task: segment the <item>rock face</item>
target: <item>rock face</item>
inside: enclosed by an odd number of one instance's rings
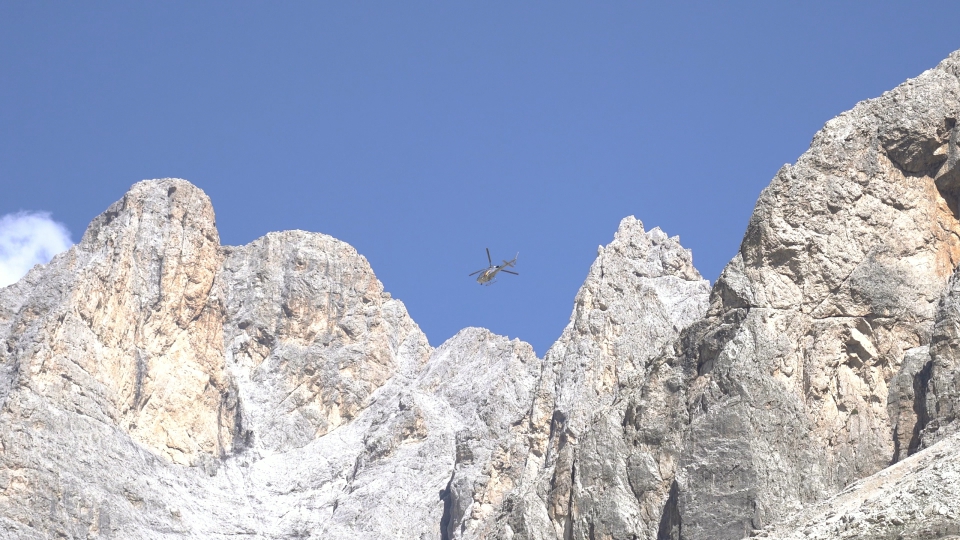
[[[658,463],[637,452],[624,428],[630,398],[645,380],[659,351],[674,341],[685,328],[705,315],[710,285],[693,267],[690,252],[657,228],[645,233],[642,224],[631,216],[622,221],[613,242],[601,249],[576,299],[570,323],[545,357],[545,368],[534,407],[536,423],[529,427],[535,441],[527,461],[531,470],[503,510],[501,533],[494,537],[535,538],[626,538],[647,527],[651,510],[642,498],[647,486],[660,479]]]
[[[867,538],[881,540],[894,540],[907,538],[928,539],[953,539],[960,536],[960,441],[955,437],[951,437],[878,473],[847,486],[841,493],[805,509],[781,523],[767,527],[750,538],[831,540]]]
[[[93,222],[80,244],[0,293],[0,330],[3,338],[0,434],[0,529],[5,537],[215,538],[240,535],[257,537],[434,538],[453,528],[448,516],[457,509],[481,520],[512,486],[511,479],[519,475],[508,456],[527,439],[516,427],[528,418],[542,364],[528,345],[468,328],[434,351],[402,305],[385,292],[364,258],[349,246],[327,236],[296,231],[272,234],[243,247],[220,247],[209,200],[199,189],[182,180],[143,181]],[[456,525],[470,521],[461,512]]]
[[[328,236],[295,231],[270,234],[243,247],[227,249],[217,291],[223,302],[226,355],[232,372],[238,379],[242,409],[236,417],[243,420],[243,439],[272,453],[300,447],[352,420],[360,411],[366,399],[401,369],[411,373],[425,361],[430,351],[425,338],[397,301],[389,298],[367,264],[351,247]]]
[[[0,536],[7,538],[252,538],[571,539],[932,538],[960,535],[960,343],[960,128],[960,51],[933,69],[827,123],[795,165],[784,166],[758,200],[739,251],[711,289],[677,239],[626,217],[609,245],[602,247],[577,297],[570,323],[542,360],[524,343],[469,327],[435,349],[354,248],[325,235],[298,231],[269,234],[243,247],[220,246],[211,201],[188,181],[170,179],[140,182],[93,222],[79,244],[0,292]]]
[[[138,442],[177,463],[194,464],[204,455],[218,455],[232,448],[232,419],[223,401],[230,387],[223,366],[223,318],[212,305],[211,290],[222,260],[211,206],[205,196],[198,196],[198,190],[177,190],[177,186],[141,183],[94,221],[78,246],[58,258],[34,278],[38,285],[27,291],[31,278],[4,297],[21,304],[8,324],[7,363],[16,363],[10,384],[68,406],[71,411],[119,426]]]
[[[690,422],[677,475],[679,526],[683,538],[738,538],[883,468],[903,455],[904,435],[918,429],[908,421],[915,404],[905,410],[890,398],[891,383],[903,369],[907,350],[929,345],[940,298],[960,256],[953,157],[956,151],[955,120],[960,109],[960,55],[954,54],[938,67],[828,122],[796,165],[784,167],[760,197],[739,253],[724,271],[714,288],[703,341],[686,361],[698,371],[686,385]]]
[[[949,435],[960,431],[960,274],[955,274],[948,283],[948,287],[940,304],[928,354],[925,358],[926,362],[918,380],[918,388],[925,391],[920,397],[918,412],[925,421],[922,443],[929,446]]]

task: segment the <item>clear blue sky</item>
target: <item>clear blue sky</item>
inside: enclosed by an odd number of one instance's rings
[[[465,326],[480,326],[531,342],[540,355],[559,336],[599,244],[608,244],[621,218],[629,214],[682,239],[703,275],[713,281],[736,251],[757,195],[783,163],[795,161],[825,120],[930,68],[960,45],[960,2],[679,3],[588,2],[26,2],[0,1],[0,215],[21,210],[49,211],[79,239],[88,222],[142,178],[183,177],[203,188],[213,200],[223,243],[244,244],[270,231],[296,228],[327,233],[352,244],[367,257],[387,290],[402,300],[435,346]],[[499,259],[520,251],[519,277],[507,276],[493,287],[480,287],[467,274],[485,265],[485,246]]]

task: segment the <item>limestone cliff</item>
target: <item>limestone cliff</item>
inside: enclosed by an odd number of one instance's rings
[[[785,166],[760,196],[740,249],[712,289],[706,315],[676,326],[680,337],[655,344],[632,337],[628,342],[648,355],[637,375],[617,392],[616,414],[591,416],[586,434],[578,415],[594,414],[599,405],[585,389],[605,387],[610,377],[599,370],[573,370],[580,378],[572,394],[557,376],[555,394],[576,396],[555,411],[556,448],[563,447],[541,488],[506,513],[521,538],[741,538],[837,492],[854,481],[879,471],[955,430],[956,326],[955,292],[942,296],[960,258],[960,226],[957,219],[957,116],[960,111],[960,54],[955,53],[940,65],[879,98],[864,102],[828,123],[796,164]],[[570,355],[575,365],[590,365],[591,353],[582,348]],[[609,335],[591,337],[600,350],[615,345]],[[618,344],[616,357],[621,361],[634,352]],[[566,348],[566,332],[546,359]],[[589,278],[580,296],[591,290]]]
[[[92,222],[80,243],[0,292],[0,538],[253,538],[570,539],[929,538],[960,534],[959,472],[960,382],[960,128],[960,51],[921,76],[828,122],[796,164],[784,166],[760,196],[739,251],[711,289],[677,239],[626,217],[609,245],[601,248],[575,301],[570,323],[542,360],[524,343],[470,327],[434,349],[400,303],[385,292],[365,259],[347,244],[321,234],[293,231],[269,234],[243,247],[220,246],[212,205],[202,190],[181,179],[142,181]]]
[[[500,537],[534,538],[629,537],[644,529],[660,508],[651,509],[645,493],[660,477],[659,468],[669,466],[637,452],[623,432],[629,405],[662,349],[675,341],[683,330],[705,315],[710,287],[693,266],[690,252],[657,228],[645,233],[642,224],[631,216],[623,220],[613,242],[601,249],[577,297],[570,323],[546,356],[540,391],[533,406],[539,423],[530,430],[540,435],[528,458],[530,472],[502,512]]]
[[[780,522],[766,527],[750,538],[791,540],[795,539],[830,540],[867,538],[879,540],[918,539],[953,539],[960,536],[960,440],[953,436],[934,445],[928,450],[911,456],[873,475],[850,484],[838,494],[808,507]]]
[[[80,537],[157,538],[263,537],[438,538],[453,507],[451,492],[478,501],[465,507],[480,520],[510,490],[519,471],[508,455],[528,442],[515,426],[526,422],[542,363],[528,345],[468,328],[434,351],[400,302],[386,294],[364,258],[351,247],[328,236],[297,231],[270,234],[244,247],[220,247],[209,199],[187,181],[170,179],[137,183],[124,198],[94,220],[80,244],[0,292],[0,334],[3,340],[0,432],[0,536],[13,538]]]
[[[177,190],[177,184],[140,183],[93,222],[79,244],[41,270],[36,270],[4,295],[7,328],[5,365],[10,369],[12,392],[28,392],[77,413],[118,426],[134,439],[176,463],[195,464],[201,455],[218,455],[232,449],[232,417],[223,398],[231,391],[223,360],[223,318],[211,293],[222,259],[210,201],[194,188]]]
[[[715,285],[700,347],[687,352],[685,362],[696,369],[685,385],[689,423],[678,471],[677,528],[684,538],[739,538],[882,469],[915,450],[919,404],[890,398],[904,394],[900,372],[917,368],[904,360],[910,350],[929,345],[941,296],[960,259],[960,226],[956,213],[956,119],[960,110],[960,56],[957,52],[934,69],[828,122],[796,164],[784,167],[761,195],[739,251]]]

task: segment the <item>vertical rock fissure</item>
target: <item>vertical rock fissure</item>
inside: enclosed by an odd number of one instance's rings
[[[893,456],[890,461],[890,466],[896,463],[901,460],[901,455],[900,428],[899,424],[894,426],[893,433],[893,439],[894,449]],[[920,432],[915,425],[914,430],[915,435]],[[914,406],[916,407],[916,403]]]
[[[563,429],[566,423],[566,415],[559,410],[554,410],[551,420],[547,440],[549,441],[553,441],[554,434]],[[550,461],[552,451],[554,450],[554,444],[548,444],[546,450],[545,457],[545,461]],[[559,451],[559,448],[563,443],[558,436],[557,451]],[[554,487],[552,484],[551,489]]]
[[[135,351],[135,362],[136,366],[133,406],[134,410],[140,410],[145,403],[141,403],[143,383],[143,381],[147,371],[146,361],[143,354],[138,347]]]
[[[941,156],[942,162],[937,164],[937,168],[927,174],[934,178],[936,187],[946,201],[955,218],[958,217],[958,197],[960,190],[960,168],[958,164],[960,160],[960,152],[958,148],[958,137],[960,130],[956,130],[956,119],[947,117],[944,121],[944,127],[947,132],[946,138],[946,153]]]
[[[163,301],[163,281],[165,257],[163,254],[158,257],[157,293],[157,297],[153,307],[153,311],[159,311]]]
[[[908,450],[908,455],[912,455],[920,449],[921,441],[921,435],[929,420],[929,416],[926,403],[927,399],[927,388],[932,375],[933,361],[929,360],[924,366],[915,376],[913,381],[914,395],[913,409],[916,416],[916,422],[914,426]]]
[[[248,431],[244,430],[242,405],[238,397],[235,407],[234,418],[234,452],[239,454],[251,446],[252,431]]]
[[[657,540],[679,540],[681,532],[681,518],[679,510],[679,489],[677,481],[673,480],[668,497],[662,513],[657,536]]]
[[[574,459],[571,468],[571,475],[569,492],[569,496],[567,504],[567,514],[565,518],[563,536],[563,540],[572,540],[573,532],[573,522],[574,518],[573,514],[574,506],[574,493],[576,469],[576,460]]]
[[[443,504],[443,509],[440,524],[440,540],[450,540],[452,527],[451,525],[452,505],[452,499],[451,486],[453,478],[453,473],[451,473],[451,477],[444,489],[439,492],[439,496],[440,500]]]

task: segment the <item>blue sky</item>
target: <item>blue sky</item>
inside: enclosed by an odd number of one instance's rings
[[[223,243],[244,244],[270,231],[296,228],[327,233],[352,244],[367,257],[387,290],[402,300],[435,346],[468,325],[529,341],[541,355],[561,333],[598,245],[609,243],[621,218],[629,214],[682,239],[703,275],[713,281],[736,251],[757,196],[782,164],[796,160],[825,120],[930,68],[959,46],[957,2],[670,3],[424,2],[84,2],[13,2],[0,0],[0,215],[23,211],[49,212],[79,239],[88,222],[141,178],[184,177],[204,189],[213,200]],[[507,276],[491,287],[479,287],[467,274],[485,265],[485,246],[499,259],[520,252],[519,277]]]

